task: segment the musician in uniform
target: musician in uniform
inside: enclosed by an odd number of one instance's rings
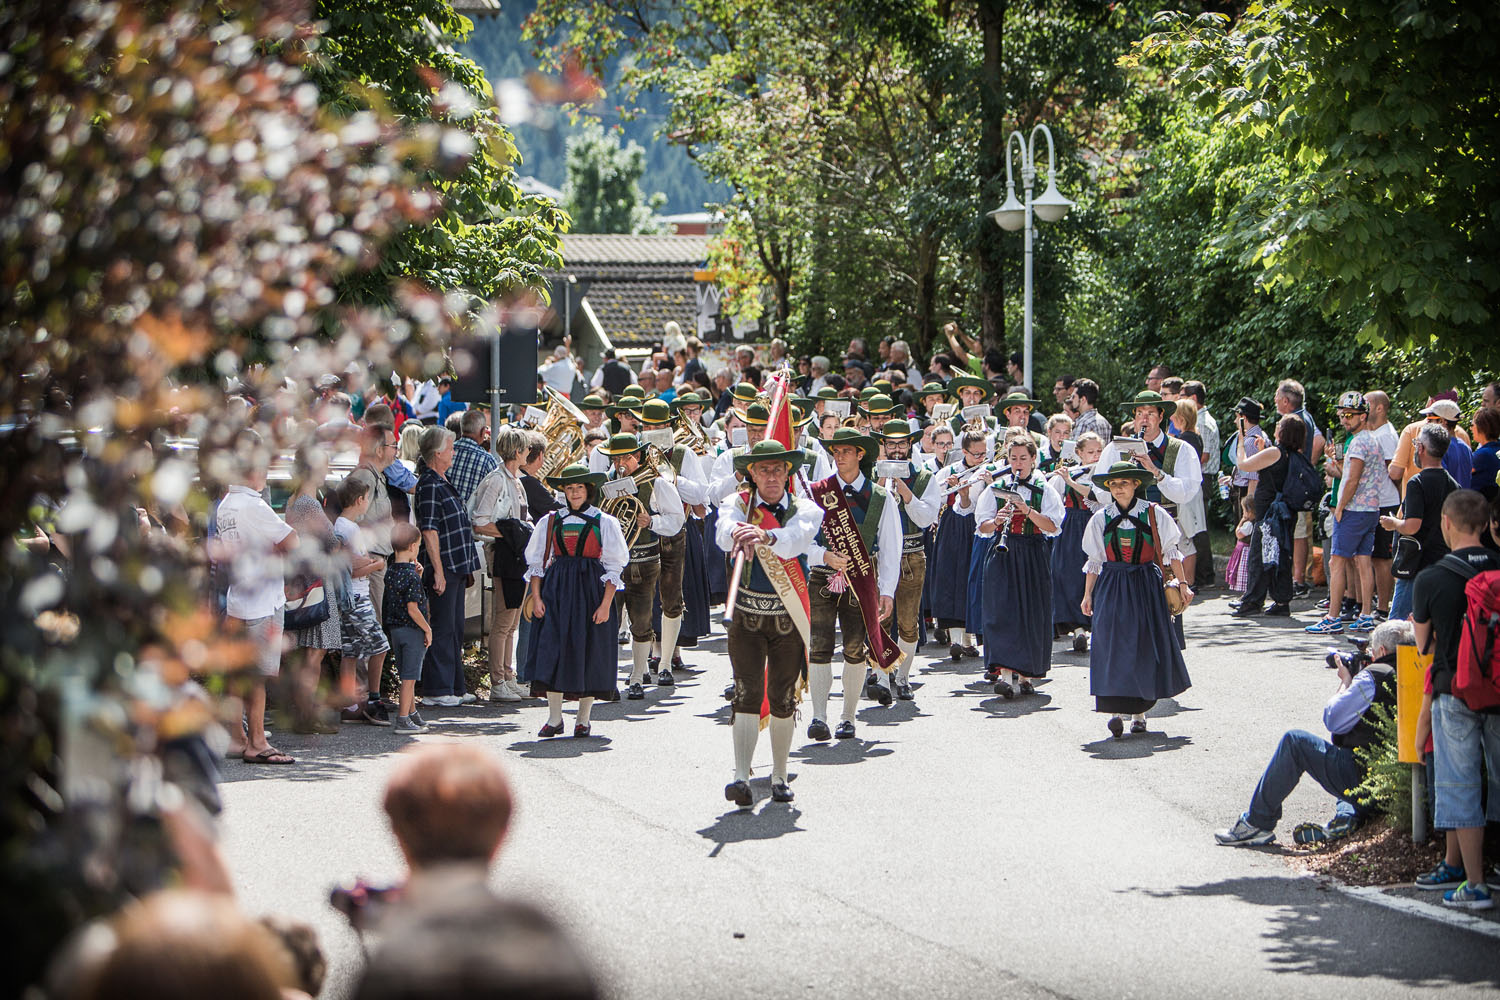
[[[634,524],[621,524],[628,540],[632,527],[639,531],[629,549],[629,562],[624,572],[624,602],[629,618],[632,646],[632,667],[626,697],[632,701],[645,698],[642,684],[646,674],[653,636],[652,611],[661,575],[661,538],[676,536],[683,528],[684,511],[679,494],[673,484],[660,476],[640,474],[646,445],[637,434],[617,432],[602,447],[614,464],[615,470],[610,482],[634,479],[638,488],[635,496],[640,505],[634,514]],[[610,513],[630,505],[614,496],[606,483],[603,509]]]
[[[950,657],[956,662],[961,656],[980,656],[972,634],[966,631],[969,599],[968,578],[975,537],[972,502],[968,487],[977,481],[986,463],[988,437],[982,429],[972,428],[961,432],[959,449],[954,461],[938,473],[945,496],[945,504],[939,516],[934,552],[931,604],[938,629],[950,641]]]
[[[1109,492],[1110,501],[1089,519],[1083,543],[1087,561],[1082,613],[1092,616],[1093,635],[1090,647],[1090,689],[1096,700],[1096,712],[1109,714],[1108,728],[1116,739],[1123,735],[1123,715],[1132,715],[1131,733],[1146,733],[1145,713],[1161,698],[1175,697],[1191,685],[1165,595],[1162,563],[1170,563],[1179,582],[1186,579],[1178,546],[1182,532],[1162,506],[1145,498],[1150,486],[1161,481],[1148,469],[1133,462],[1118,462],[1092,477],[1097,486]],[[1185,583],[1177,584],[1184,608],[1194,596]]]
[[[861,411],[866,420],[867,433],[878,437],[880,430],[888,420],[904,415],[904,409],[887,395],[877,393],[862,404]]]
[[[936,475],[912,462],[912,441],[922,433],[903,419],[887,420],[878,434],[885,460],[907,462],[909,472],[905,477],[883,480],[881,486],[893,494],[898,506],[902,539],[899,578],[894,597],[894,614],[898,645],[902,658],[895,677],[895,698],[908,701],[913,699],[909,677],[919,640],[927,560],[924,545],[924,531],[935,522],[943,503],[942,484]],[[890,703],[890,689],[866,692],[883,703]],[[877,686],[889,685],[890,677],[879,671],[873,671]]]
[[[1049,672],[1052,637],[1052,592],[1047,539],[1058,535],[1063,518],[1063,501],[1036,468],[1039,448],[1028,430],[1012,427],[1002,446],[1010,468],[990,482],[979,486],[975,503],[976,530],[980,536],[996,538],[986,556],[982,591],[986,677],[994,681],[994,692],[1007,699],[1033,692],[1032,681]],[[1021,499],[1000,499],[1001,491],[1016,495]]]
[[[1051,477],[1054,490],[1063,497],[1064,516],[1061,534],[1053,541],[1051,561],[1054,637],[1059,638],[1073,632],[1073,651],[1082,652],[1087,648],[1087,632],[1090,627],[1089,618],[1080,611],[1084,584],[1084,556],[1082,539],[1089,520],[1100,505],[1094,497],[1090,475],[1104,444],[1100,435],[1086,430],[1075,442],[1076,458],[1060,462]]]
[[[1167,434],[1162,426],[1176,409],[1175,401],[1163,399],[1159,393],[1144,389],[1122,407],[1127,412],[1133,413],[1136,435],[1145,442],[1146,450],[1128,459],[1151,474],[1152,482],[1145,484],[1145,499],[1162,505],[1174,519],[1179,505],[1188,503],[1202,488],[1201,462],[1196,449]],[[1096,475],[1104,472],[1123,458],[1120,441],[1116,438],[1106,445],[1094,470]],[[1178,548],[1184,556],[1194,554],[1191,541],[1183,536]],[[1098,488],[1096,497],[1102,504],[1111,498],[1107,491]]]
[[[1032,438],[1038,449],[1039,461],[1048,452],[1048,442],[1045,436],[1029,429],[1032,414],[1039,401],[1027,397],[1025,391],[1013,390],[1000,400],[997,406],[1001,414],[1001,426],[999,430],[1002,434],[1013,429],[1026,431]]]
[[[635,396],[623,396],[618,402],[605,407],[610,434],[637,434],[640,429],[640,413],[645,401]],[[588,465],[590,472],[608,473],[614,464],[605,449],[609,439],[607,439],[588,453]]]
[[[934,422],[933,411],[937,405],[943,402],[948,393],[948,387],[940,380],[934,378],[929,380],[915,393],[919,410],[916,420],[918,427],[924,430]]]
[[[994,388],[987,380],[971,375],[959,375],[950,380],[947,386],[949,397],[958,405],[958,410],[950,419],[949,424],[956,438],[961,437],[965,430],[981,430],[992,436],[998,427],[998,420],[992,415],[986,415],[980,420],[966,421],[962,412],[964,408],[989,402],[994,397]],[[990,454],[987,450],[986,457]]]
[[[854,720],[867,662],[867,630],[853,582],[825,565],[814,567],[809,583],[812,626],[809,654],[809,672],[813,706],[808,738],[821,741],[831,738],[826,718],[831,687],[835,627],[843,633],[843,718],[832,735],[844,740],[855,736]],[[886,490],[867,479],[877,452],[876,441],[852,428],[841,428],[824,443],[837,471],[814,487],[814,500],[819,488],[836,490],[847,504],[866,553],[876,568],[877,617],[882,621],[892,615],[900,568],[901,537],[899,512]],[[819,531],[813,556],[829,545],[826,525]],[[829,504],[823,503],[826,521]]]
[[[584,432],[602,427],[607,416],[606,411],[607,405],[601,397],[591,392],[578,405],[579,410],[584,413],[586,420]]]
[[[641,410],[642,438],[646,442],[656,431],[663,439],[660,446],[647,442],[671,472],[671,481],[678,493],[685,511],[682,529],[674,535],[660,537],[659,607],[653,610],[653,619],[660,618],[655,631],[659,644],[648,658],[647,674],[655,673],[658,686],[674,686],[673,668],[682,669],[683,663],[677,653],[678,640],[683,631],[686,611],[685,594],[691,589],[695,595],[696,613],[692,634],[695,638],[707,634],[707,581],[702,569],[701,526],[685,515],[695,513],[701,517],[706,499],[706,479],[694,450],[689,445],[673,441],[674,416],[668,403],[658,399],[646,400]],[[696,562],[697,578],[688,580],[689,532],[699,530],[699,550]]]
[[[777,441],[760,441],[735,462],[749,478],[747,486],[727,499],[719,510],[716,542],[726,551],[745,554],[728,629],[727,648],[733,673],[733,715],[734,779],[725,789],[725,798],[746,809],[754,803],[749,781],[763,701],[769,703],[772,756],[771,792],[773,801],[788,802],[794,797],[788,782],[788,758],[793,735],[798,682],[805,676],[805,653],[809,630],[807,568],[809,559],[836,570],[847,566],[847,557],[818,548],[813,542],[822,522],[822,508],[787,489],[792,470],[804,460],[799,450],[785,450]]]

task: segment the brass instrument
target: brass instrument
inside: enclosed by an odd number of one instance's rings
[[[602,511],[618,520],[628,548],[634,547],[643,529],[637,520],[640,513],[651,514],[637,493],[627,493],[618,496],[605,498],[600,505]],[[630,478],[634,480],[638,489],[653,480],[660,477],[660,471],[664,466],[659,457],[660,452],[652,453],[657,450],[648,447],[640,465]]]
[[[700,421],[684,413],[679,413],[674,428],[674,443],[688,445],[700,458],[708,453],[709,443],[707,433]]]
[[[568,398],[551,387],[547,387],[546,417],[537,430],[547,438],[548,443],[538,475],[540,479],[556,475],[566,466],[583,460],[585,450],[583,429],[587,422],[586,417]]]

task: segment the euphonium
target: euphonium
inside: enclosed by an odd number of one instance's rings
[[[684,413],[679,413],[674,430],[674,441],[679,444],[686,444],[700,457],[706,455],[709,444],[707,433],[699,421]]]
[[[650,514],[638,493],[606,498],[601,504],[601,510],[618,520],[628,548],[635,545],[643,529],[637,520],[640,513]],[[659,477],[661,465],[659,458],[650,454],[656,449],[648,448],[638,468],[631,476],[639,489],[649,482]]]
[[[548,443],[538,477],[544,480],[548,476],[555,475],[568,465],[583,460],[584,451],[583,428],[587,419],[567,398],[548,386],[546,416],[538,431],[547,439]]]

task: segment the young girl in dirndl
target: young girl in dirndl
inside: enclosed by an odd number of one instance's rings
[[[1160,699],[1174,697],[1191,685],[1164,591],[1161,562],[1169,562],[1179,581],[1184,580],[1181,554],[1177,548],[1182,532],[1165,509],[1144,499],[1144,485],[1152,479],[1150,472],[1130,462],[1116,462],[1106,472],[1093,476],[1094,482],[1111,493],[1112,500],[1089,520],[1083,543],[1087,560],[1082,612],[1092,615],[1093,633],[1090,648],[1090,689],[1096,700],[1096,711],[1109,714],[1108,728],[1116,739],[1123,735],[1123,716],[1131,715],[1131,733],[1146,733],[1145,713]],[[1185,605],[1194,596],[1185,583],[1178,586]]]
[[[1065,512],[1061,533],[1053,540],[1050,562],[1052,580],[1054,637],[1058,638],[1074,632],[1073,649],[1082,653],[1087,647],[1087,632],[1091,625],[1089,617],[1080,611],[1084,587],[1084,555],[1082,543],[1087,524],[1098,504],[1093,498],[1093,487],[1086,474],[1098,461],[1103,448],[1102,439],[1096,433],[1086,432],[1075,441],[1078,464],[1061,464],[1050,478],[1051,485],[1062,498]]]
[[[985,565],[983,593],[984,641],[987,672],[994,676],[994,692],[1007,699],[1033,692],[1032,682],[1049,671],[1053,624],[1050,556],[1047,539],[1057,535],[1063,518],[1063,501],[1035,467],[1039,448],[1029,434],[1010,435],[1004,443],[1010,470],[982,489],[975,503],[976,530],[982,542],[990,543]],[[1003,490],[1020,495],[1022,501],[1002,501],[997,494]]]
[[[546,481],[550,487],[563,491],[567,506],[544,516],[536,526],[526,550],[529,583],[528,616],[536,620],[531,633],[531,694],[548,699],[549,719],[538,735],[546,739],[563,733],[563,700],[578,700],[574,737],[588,737],[591,731],[590,714],[595,699],[609,699],[616,687],[619,621],[612,597],[622,586],[621,573],[628,561],[628,549],[618,520],[597,508],[600,488],[606,477],[601,473],[589,473],[586,466],[574,463]]]

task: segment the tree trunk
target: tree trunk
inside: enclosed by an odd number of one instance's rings
[[[978,17],[983,43],[983,58],[980,79],[980,101],[983,129],[977,172],[980,182],[981,211],[988,211],[1003,202],[1006,146],[1002,45],[1007,0],[978,0]],[[979,272],[980,342],[986,348],[1006,349],[1005,327],[1004,244],[1001,230],[985,218],[974,250]]]
[[[929,355],[938,340],[937,306],[938,292],[938,273],[942,234],[934,227],[925,227],[920,234],[917,252],[916,334],[911,346],[912,362],[925,372],[923,359]]]

